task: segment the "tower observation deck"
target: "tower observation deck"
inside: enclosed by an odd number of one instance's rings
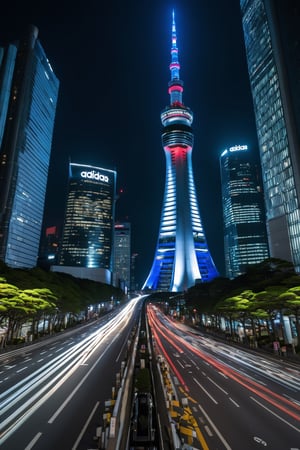
[[[193,112],[182,103],[183,83],[179,75],[180,67],[178,56],[175,16],[173,10],[172,23],[172,37],[170,70],[171,76],[168,92],[170,96],[170,104],[161,112],[161,121],[163,126],[162,135],[162,142],[166,159],[166,173],[165,190],[157,245],[151,270],[144,284],[143,289],[181,292],[192,286],[197,282],[208,282],[219,276],[208,248],[202,224],[198,206],[192,166],[192,153],[194,137],[191,126],[193,121]]]

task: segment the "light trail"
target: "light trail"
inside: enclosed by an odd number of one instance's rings
[[[44,403],[76,372],[111,335],[117,336],[127,325],[137,305],[140,301],[142,297],[138,297],[133,299],[115,316],[100,328],[84,338],[82,341],[74,345],[52,359],[35,371],[5,391],[0,396],[0,405],[1,417],[6,413],[10,413],[0,422],[0,445]]]
[[[274,392],[268,388],[260,384],[249,377],[241,374],[236,370],[210,356],[206,353],[196,348],[182,337],[168,328],[158,319],[157,314],[152,305],[148,305],[147,312],[150,318],[150,326],[155,328],[156,334],[160,333],[164,337],[168,335],[167,341],[178,351],[178,345],[180,344],[199,357],[220,371],[224,374],[244,387],[249,391],[254,393],[258,396],[262,398],[270,404],[294,419],[300,422],[300,405]],[[169,320],[170,326],[174,327],[174,323]],[[164,354],[168,354],[165,350]]]
[[[212,341],[212,339],[198,335],[190,331],[185,325],[172,321],[168,318],[166,318],[170,325],[175,328],[180,332],[190,336],[195,344],[210,348],[211,351],[218,355],[223,355],[227,358],[239,363],[251,370],[259,373],[267,379],[272,379],[277,383],[298,391],[300,388],[300,374],[299,370],[291,368],[287,368],[285,372],[283,372],[279,364],[275,361],[270,361],[265,359],[257,358],[244,351],[241,349],[236,349],[233,351],[228,351],[228,347],[226,347],[221,343]]]

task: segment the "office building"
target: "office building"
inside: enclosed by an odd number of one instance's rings
[[[67,272],[77,277],[82,277],[105,282],[111,285],[112,260],[114,229],[114,222],[116,191],[116,171],[93,166],[74,163],[69,163],[69,180],[64,225],[58,266],[51,270]]]
[[[58,263],[58,258],[60,243],[60,235],[58,227],[54,225],[46,228],[42,237],[40,247],[40,253],[38,261],[38,266],[42,267],[46,269],[49,269],[51,265]]]
[[[170,291],[179,292],[184,291],[199,281],[207,282],[215,278],[218,274],[208,248],[199,212],[193,174],[192,162],[193,136],[192,128],[193,114],[191,110],[183,104],[182,98],[183,88],[183,83],[179,76],[180,68],[178,53],[175,20],[173,11],[172,32],[171,59],[170,67],[171,77],[168,90],[170,97],[170,104],[161,112],[161,121],[163,126],[162,135],[162,143],[166,159],[166,177],[165,188],[159,233],[153,264],[143,289]]]
[[[269,257],[267,236],[265,222],[265,214],[263,194],[261,186],[260,168],[250,157],[247,145],[235,145],[223,151],[220,157],[220,164],[224,229],[224,248],[226,275],[228,278],[232,279],[246,272],[249,265],[257,264]]]
[[[300,3],[293,0],[240,0],[248,69],[253,100],[262,170],[266,209],[266,222],[269,242],[270,256],[293,262],[296,271],[300,272],[300,211],[299,207],[300,191],[300,82]]]
[[[114,285],[120,287],[125,293],[130,289],[131,271],[131,224],[127,222],[116,222],[114,229],[114,276],[115,280]]]
[[[137,278],[137,269],[139,258],[139,254],[137,253],[132,253],[131,256],[131,267],[130,272],[131,277],[130,282],[130,288],[132,291],[137,290],[140,288],[136,278]]]
[[[36,266],[39,250],[51,147],[59,85],[58,81],[39,41],[37,28],[31,27],[27,36],[23,39],[0,49],[0,259],[13,268],[31,268]]]

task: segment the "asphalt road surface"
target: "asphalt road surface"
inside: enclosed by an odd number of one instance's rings
[[[300,366],[255,353],[242,350],[205,336],[167,317],[156,306],[149,304],[148,309],[148,316],[152,332],[156,354],[161,354],[169,369],[173,383],[175,400],[170,409],[179,427],[179,432],[184,440],[197,449],[220,449],[247,450],[267,448],[271,450],[300,450]],[[188,434],[191,423],[193,430],[192,437]]]
[[[142,302],[139,297],[129,301],[125,307],[85,326],[13,352],[1,355],[0,360],[0,412],[1,416],[0,431],[0,450],[46,450],[50,449],[81,450],[93,447],[93,436],[102,419],[104,403],[112,397],[112,387],[115,386],[116,373],[120,371],[121,364],[125,354],[132,329],[138,321]]]

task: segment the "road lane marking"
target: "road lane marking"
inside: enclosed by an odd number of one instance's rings
[[[71,393],[65,400],[57,410],[51,417],[48,421],[49,424],[53,423],[54,421],[57,417],[70,401],[88,377],[90,374],[95,368],[100,361],[114,342],[118,337],[118,335],[115,335],[110,344],[105,348],[103,352],[100,356],[94,363],[89,370],[77,385]]]
[[[239,408],[240,407],[238,403],[234,401],[230,396],[229,399],[235,406]]]
[[[193,378],[193,379],[195,382],[206,394],[215,404],[219,404],[218,403],[209,393],[199,382],[197,379]]]
[[[267,443],[263,440],[260,438],[256,436],[252,439],[254,439],[254,441],[264,446],[267,446]]]
[[[91,420],[95,413],[96,409],[97,409],[100,402],[98,400],[94,407],[87,420],[78,436],[78,437],[74,444],[72,448],[72,450],[76,450],[84,434],[85,433],[88,426]]]
[[[223,372],[219,371],[218,373],[224,377],[225,379],[229,379],[228,378]]]
[[[295,430],[300,433],[300,429],[296,427],[287,421],[271,410],[254,398],[255,397],[250,396],[250,400],[251,399],[263,408],[273,415],[286,424]]]
[[[210,381],[212,382],[210,383],[212,383],[224,393],[227,395],[228,395],[228,392],[225,390],[220,386],[212,379],[209,377],[206,378]]]
[[[223,444],[226,450],[232,450],[232,449],[225,439],[221,433],[212,421],[208,415],[205,411],[201,406],[199,403],[199,409],[200,409],[202,414],[204,415],[206,419],[209,423],[220,440]]]
[[[213,434],[210,429],[206,424],[204,427],[204,429],[205,429],[207,434],[208,434],[209,437],[212,437],[213,435]]]
[[[42,433],[40,432],[36,434],[36,435],[25,448],[24,450],[31,450],[34,446],[40,437],[41,437]]]

